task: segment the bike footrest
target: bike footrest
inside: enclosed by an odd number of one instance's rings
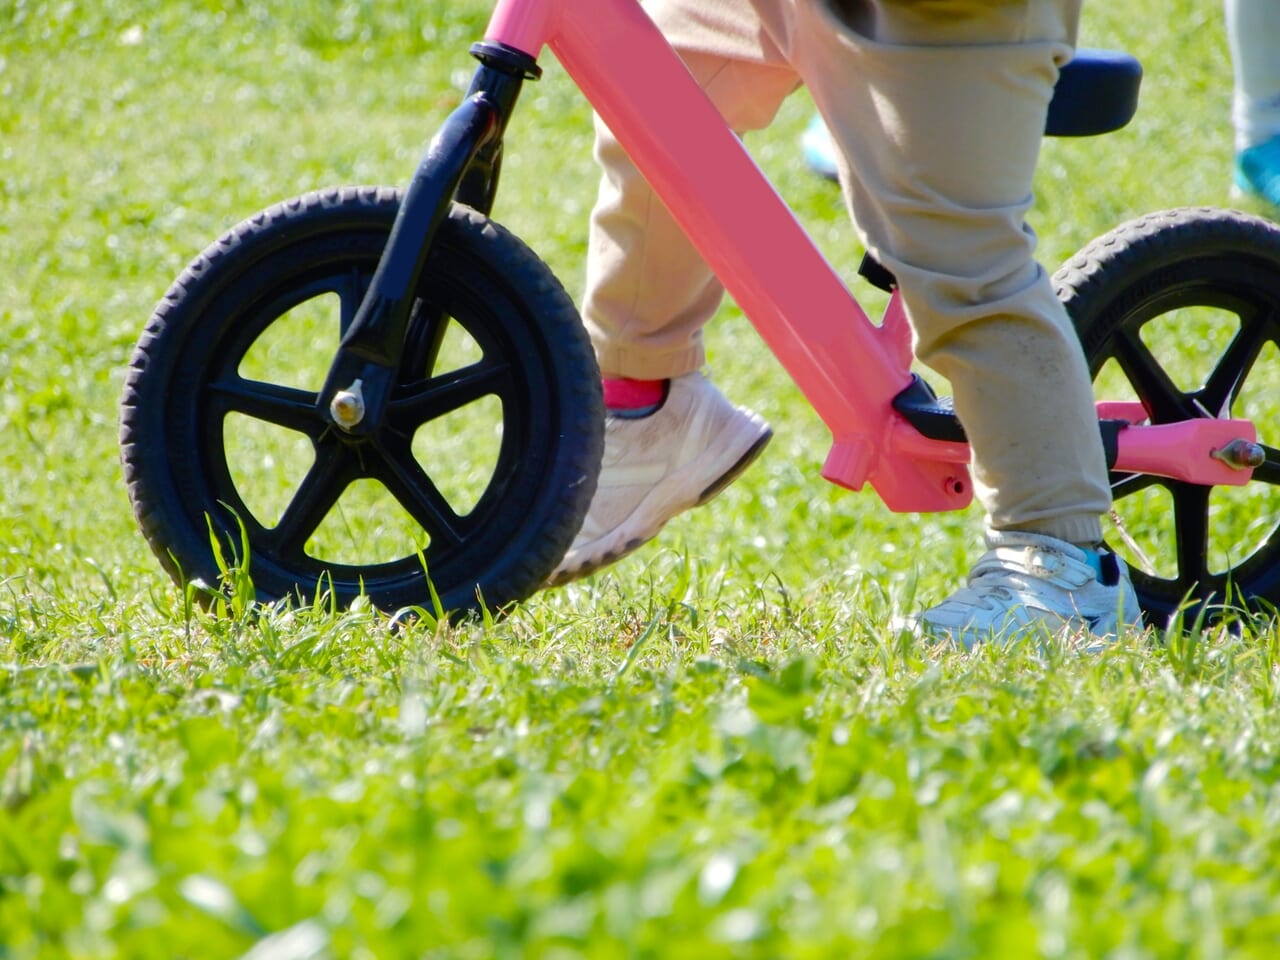
[[[918,375],[913,374],[911,384],[894,398],[891,406],[924,436],[931,439],[967,443],[967,436],[955,413],[952,397],[938,397],[930,385]]]

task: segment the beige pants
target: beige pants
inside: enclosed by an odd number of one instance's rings
[[[1033,260],[1035,237],[1025,222],[1046,112],[1059,65],[1071,56],[1081,0],[650,0],[648,10],[733,129],[741,133],[769,125],[784,98],[804,82],[842,152],[841,178],[850,211],[868,249],[898,277],[912,324],[917,357],[950,381],[957,410],[971,441],[977,490],[992,529],[1036,531],[1077,543],[1096,542],[1111,501],[1089,378],[1082,351],[1044,270]],[[604,126],[597,121],[597,158],[605,171],[591,222],[584,314],[604,375],[655,379],[690,372],[705,363],[700,329],[719,307],[723,289]]]

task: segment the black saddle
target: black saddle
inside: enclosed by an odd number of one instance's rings
[[[1110,132],[1125,126],[1136,112],[1142,69],[1138,59],[1125,53],[1100,49],[1082,48],[1077,51],[1075,58],[1062,69],[1049,106],[1045,135],[1064,137],[1092,136]]]

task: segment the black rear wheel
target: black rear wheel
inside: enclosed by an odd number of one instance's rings
[[[1257,427],[1267,460],[1245,487],[1208,487],[1146,475],[1112,473],[1116,528],[1108,539],[1127,559],[1148,622],[1165,625],[1181,606],[1212,611],[1224,604],[1271,612],[1280,602],[1280,439],[1276,434],[1280,420],[1280,226],[1236,211],[1198,208],[1155,213],[1122,225],[1087,246],[1055,275],[1055,283],[1080,335],[1100,399],[1141,402],[1150,423],[1161,424],[1206,417],[1249,418]]]
[[[369,285],[398,208],[399,194],[388,189],[348,188],[311,194],[273,207],[232,229],[188,266],[158,306],[133,353],[122,402],[121,438],[125,475],[137,519],[162,564],[176,579],[216,584],[230,557],[246,565],[260,599],[296,596],[305,601],[329,591],[343,605],[364,593],[381,609],[433,605],[432,588],[449,611],[501,608],[536,591],[559,560],[580,526],[595,485],[601,453],[603,414],[596,364],[575,307],[545,265],[514,236],[474,211],[457,205],[441,226],[415,300],[401,367],[382,426],[366,439],[336,429],[317,399],[337,345]]]

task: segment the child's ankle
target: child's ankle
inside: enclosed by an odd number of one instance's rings
[[[665,379],[647,380],[627,378],[602,378],[605,406],[609,415],[626,419],[636,419],[648,416],[660,409],[666,397],[669,381]]]

